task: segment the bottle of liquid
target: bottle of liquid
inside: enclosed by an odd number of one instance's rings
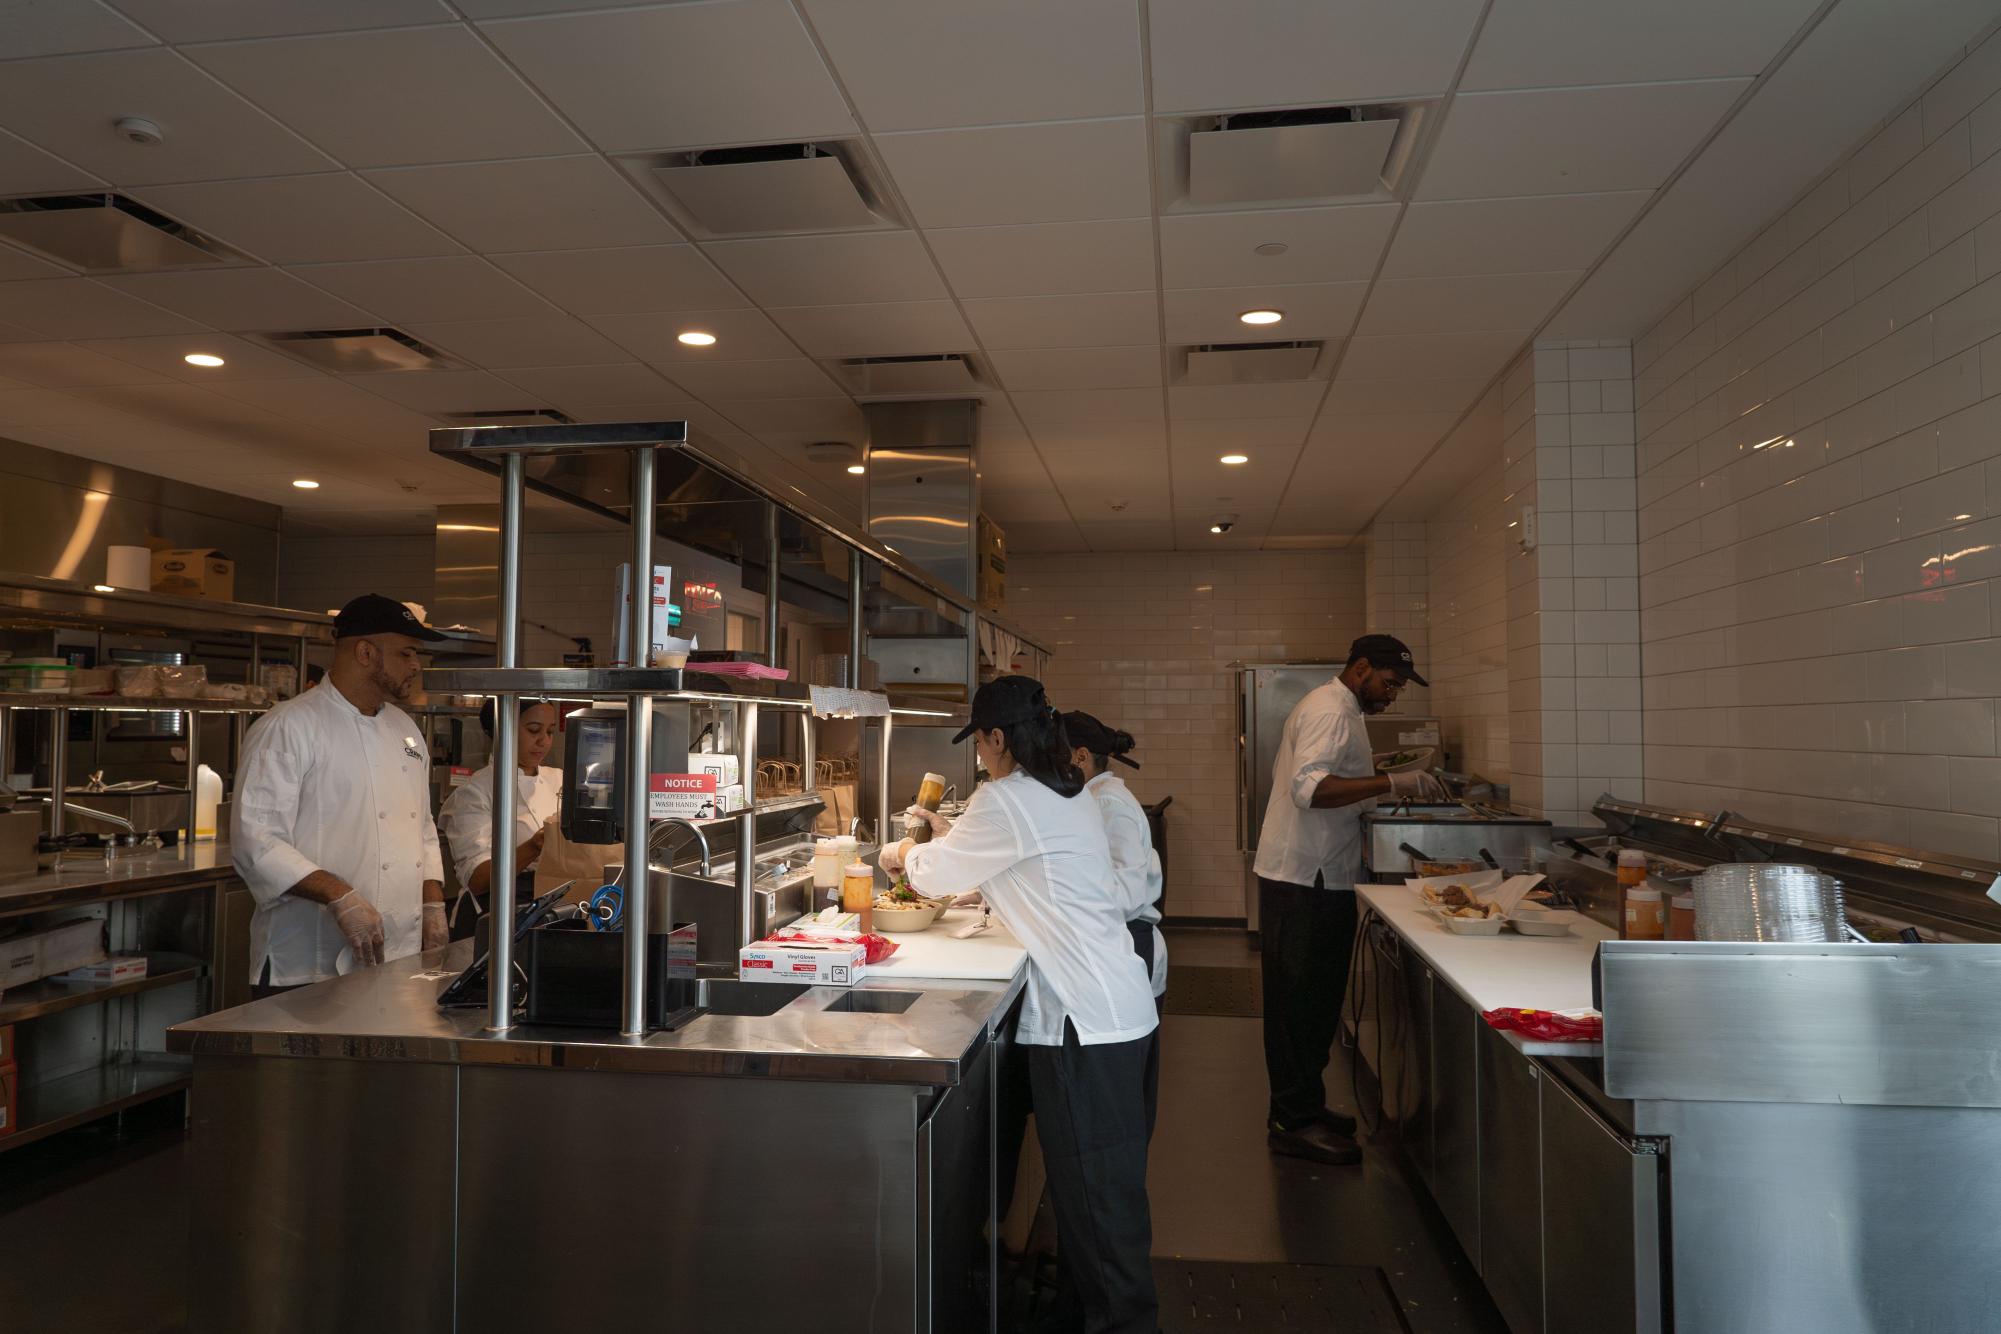
[[[1644,883],[1650,870],[1645,852],[1634,849],[1624,849],[1617,854],[1617,880],[1622,889],[1630,889]]]
[[[933,812],[937,811],[942,801],[946,787],[946,780],[942,775],[934,772],[927,772],[924,776],[915,802],[916,806]],[[910,817],[906,823],[907,836],[918,844],[928,842],[932,836],[932,827],[920,817]]]
[[[848,865],[844,871],[841,888],[841,900],[843,911],[859,913],[861,931],[865,933],[872,931],[872,906],[875,893],[874,882],[874,868],[864,862],[857,861]]]
[[[217,821],[218,807],[223,797],[223,784],[218,774],[205,763],[198,766],[195,795],[195,831],[197,840],[212,841],[217,838]]]
[[[1641,886],[1627,889],[1625,893],[1624,918],[1625,929],[1624,938],[1631,940],[1662,940],[1665,930],[1663,895],[1657,889]]]
[[[1666,939],[1691,941],[1697,939],[1695,900],[1692,894],[1677,895],[1669,899]]]
[[[811,865],[812,885],[812,897],[811,908],[816,911],[837,898],[842,882],[844,864],[851,858],[844,859],[836,840],[832,838],[822,838],[816,843]]]

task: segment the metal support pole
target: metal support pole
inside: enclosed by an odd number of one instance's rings
[[[764,615],[764,655],[767,666],[779,667],[780,625],[780,512],[775,502],[767,501],[765,507],[765,534],[766,580]]]
[[[628,1037],[643,1036],[647,1030],[647,973],[652,706],[649,694],[628,695],[624,877],[622,889],[625,971],[621,1002],[621,1032]],[[631,482],[631,601],[628,607],[628,641],[633,647],[632,659],[635,670],[649,666],[652,620],[651,577],[653,566],[657,459],[654,447],[646,446],[633,451]],[[671,929],[671,883],[665,909]]]
[[[0,705],[0,783],[6,782],[13,770],[15,738],[15,726],[14,709],[10,706]]]
[[[65,707],[57,707],[53,712],[53,729],[50,748],[50,802],[49,833],[52,838],[59,838],[66,833],[67,775],[70,710]]]
[[[895,840],[893,833],[892,787],[890,770],[893,718],[886,714],[877,719],[880,728],[877,785],[878,826],[876,831],[878,846],[887,846]]]
[[[184,713],[186,720],[185,771],[188,802],[183,834],[183,850],[191,852],[197,839],[200,737],[203,715],[190,706]]]
[[[740,911],[739,948],[755,939],[753,897],[755,879],[756,809],[754,776],[757,754],[757,736],[760,709],[754,700],[738,706],[737,713],[739,769],[745,778],[746,806],[737,816],[738,844],[735,867],[735,877]]]
[[[967,698],[969,702],[980,686],[980,641],[979,637],[980,619],[976,613],[967,612],[965,620],[967,643]],[[1005,672],[1005,667],[997,664],[1001,671]]]
[[[848,681],[844,684],[851,688],[861,689],[863,680],[861,667],[864,641],[864,555],[858,548],[849,548]]]
[[[817,757],[816,717],[809,708],[798,711],[801,727],[801,741],[800,745],[802,793],[809,794],[818,791],[815,773]]]
[[[516,808],[518,797],[518,694],[500,693],[496,698],[492,761],[493,785],[489,904],[488,1032],[504,1032],[512,1025],[513,937],[516,883]],[[517,453],[503,458],[503,492],[500,516],[499,555],[500,574],[496,634],[496,666],[505,670],[519,667],[521,533],[525,484],[525,459]]]

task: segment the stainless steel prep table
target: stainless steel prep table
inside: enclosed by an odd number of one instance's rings
[[[628,1039],[611,1032],[485,1027],[485,1010],[438,1011],[435,996],[472,950],[465,942],[177,1026],[168,1041],[196,1061],[193,1330],[446,1329],[529,1330],[657,1325],[670,1310],[677,1326],[935,1331],[991,1328],[994,1317],[996,1064],[1012,1041],[1010,1018],[1023,983],[870,979],[853,990],[736,982],[717,991],[721,1009],[749,1010],[782,996],[775,1014],[706,1013],[677,1030]]]

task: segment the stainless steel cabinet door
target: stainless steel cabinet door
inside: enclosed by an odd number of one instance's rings
[[[1481,1262],[1478,1060],[1480,1034],[1486,1027],[1469,1004],[1446,984],[1435,982],[1432,988],[1432,1174],[1430,1181],[1433,1195],[1468,1257],[1478,1269]]]
[[[1541,1138],[1543,1146],[1543,1240],[1547,1334],[1658,1334],[1662,1327],[1660,1240],[1661,1232],[1661,1159],[1648,1141],[1630,1141],[1600,1119],[1555,1077],[1541,1079]]]
[[[1538,1334],[1543,1328],[1543,1283],[1541,1165],[1539,1094],[1543,1079],[1533,1063],[1514,1049],[1499,1032],[1481,1024],[1478,1071],[1479,1107],[1480,1271],[1490,1293],[1514,1334]]]

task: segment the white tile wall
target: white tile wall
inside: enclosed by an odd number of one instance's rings
[[[1364,536],[1365,632],[1393,634],[1410,648],[1422,674],[1431,677],[1427,666],[1431,661],[1427,532],[1424,522],[1379,520]],[[1397,712],[1421,717],[1433,709],[1429,690],[1413,685],[1404,690],[1395,708]]]
[[[2001,45],[1991,40],[1932,85],[1634,344],[1638,439],[1639,597],[1644,669],[1646,799],[1706,811],[1726,806],[1776,822],[2001,860],[2001,760],[1993,759],[2001,667],[1994,580],[2001,570],[2001,256]]]
[[[1476,774],[1498,784],[1511,781],[1508,661],[1507,571],[1509,546],[1503,471],[1497,440],[1492,462],[1450,499],[1427,524],[1429,649],[1423,669],[1431,682],[1430,707],[1440,716],[1447,763],[1457,771]]]
[[[1236,848],[1236,683],[1225,665],[1239,659],[1340,657],[1364,627],[1364,555],[1346,552],[1096,554],[1092,556],[1017,556],[1010,571],[1008,616],[1050,644],[1054,655],[1044,682],[1058,708],[1083,709],[1135,734],[1142,770],[1125,777],[1144,803],[1170,794],[1168,910],[1174,916],[1239,918],[1244,914],[1244,867]]]

